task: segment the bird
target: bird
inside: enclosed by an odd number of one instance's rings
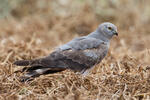
[[[54,51],[47,56],[35,59],[27,60],[19,60],[14,62],[14,65],[21,66],[27,66],[22,69],[22,72],[25,72],[25,76],[24,74],[20,79],[21,82],[29,81],[34,79],[35,78],[41,76],[39,75],[51,74],[63,71],[68,69],[81,74],[82,75],[88,74],[91,69],[95,67],[94,66],[100,63],[107,54],[109,47],[111,38],[115,35],[118,36],[117,27],[113,24],[109,22],[105,22],[101,24],[100,24],[96,30],[85,36],[78,37],[73,39],[69,42],[56,48]]]

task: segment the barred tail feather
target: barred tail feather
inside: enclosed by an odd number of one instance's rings
[[[42,57],[41,59],[27,60],[19,60],[14,62],[14,65],[21,66],[34,66],[41,65],[41,63]],[[44,58],[43,57],[43,59],[44,59]]]
[[[14,65],[21,66],[28,66],[30,64],[30,60],[17,60],[19,61],[15,61],[14,64]]]
[[[34,78],[39,76],[42,75],[51,74],[63,71],[66,69],[59,69],[55,68],[57,69],[45,68],[41,68],[43,69],[29,70],[27,72],[24,76],[20,77],[20,81],[22,82],[29,81],[33,80]]]
[[[20,66],[26,66],[28,67],[24,67],[20,72],[25,72],[25,75],[21,77],[20,76],[20,81],[23,82],[32,80],[36,77],[41,76],[39,75],[51,74],[63,71],[66,69],[62,63],[58,61],[52,61],[51,59],[39,58],[41,59],[27,60],[21,60],[14,62],[15,65]]]

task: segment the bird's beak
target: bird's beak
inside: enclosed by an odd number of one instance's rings
[[[117,36],[118,36],[118,33],[117,32],[113,33]]]
[[[118,32],[116,31],[114,31],[114,35],[118,36]]]

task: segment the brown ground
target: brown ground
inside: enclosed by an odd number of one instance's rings
[[[102,0],[95,0],[95,2],[88,0],[88,2],[78,0],[76,1],[71,0],[66,3],[62,3],[57,0],[43,0],[43,2],[46,2],[41,8],[37,7],[35,3],[42,2],[39,0],[31,0],[13,8],[11,12],[12,16],[5,18],[0,18],[0,100],[11,100],[30,99],[35,100],[39,99],[48,100],[115,100],[142,100],[140,99],[149,100],[150,98],[150,29],[150,8],[149,6],[150,2],[147,0],[125,0],[119,1],[114,2]],[[115,24],[118,28],[119,33],[119,37],[114,37],[111,42],[111,46],[108,54],[106,58],[98,65],[95,68],[87,77],[83,78],[79,75],[75,74],[69,70],[63,72],[39,77],[32,81],[27,83],[22,83],[17,80],[23,74],[19,73],[13,73],[21,68],[13,65],[14,61],[22,59],[28,59],[35,58],[47,55],[56,47],[62,44],[67,42],[73,38],[79,36],[85,35],[93,31],[98,25],[105,21],[109,21]]]

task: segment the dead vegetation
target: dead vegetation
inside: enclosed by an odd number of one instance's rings
[[[150,15],[149,13],[150,9],[149,4],[150,2],[147,0],[139,1],[141,0],[121,0],[123,1],[115,0],[110,0],[106,1],[102,0],[97,0],[93,1],[87,0],[87,2],[80,0],[75,1],[71,0],[66,2],[61,2],[64,0],[45,0],[41,1],[28,0],[19,5],[22,6],[15,6],[11,11],[10,9],[12,15],[5,18],[0,18],[0,89],[0,100],[21,100],[19,99],[27,100],[31,99],[34,100],[106,100],[149,100],[150,98],[150,44],[149,46],[150,40]],[[67,42],[73,38],[78,36],[85,35],[94,30],[100,22],[109,21],[117,25],[119,33],[119,37],[115,37],[111,42],[111,46],[108,54],[106,58],[98,65],[95,68],[88,76],[83,78],[82,76],[74,74],[74,73],[68,70],[63,72],[39,77],[32,81],[27,83],[21,83],[17,80],[23,73],[13,73],[21,68],[13,65],[13,62],[19,59],[28,59],[35,58],[47,55],[52,51],[55,47]]]

